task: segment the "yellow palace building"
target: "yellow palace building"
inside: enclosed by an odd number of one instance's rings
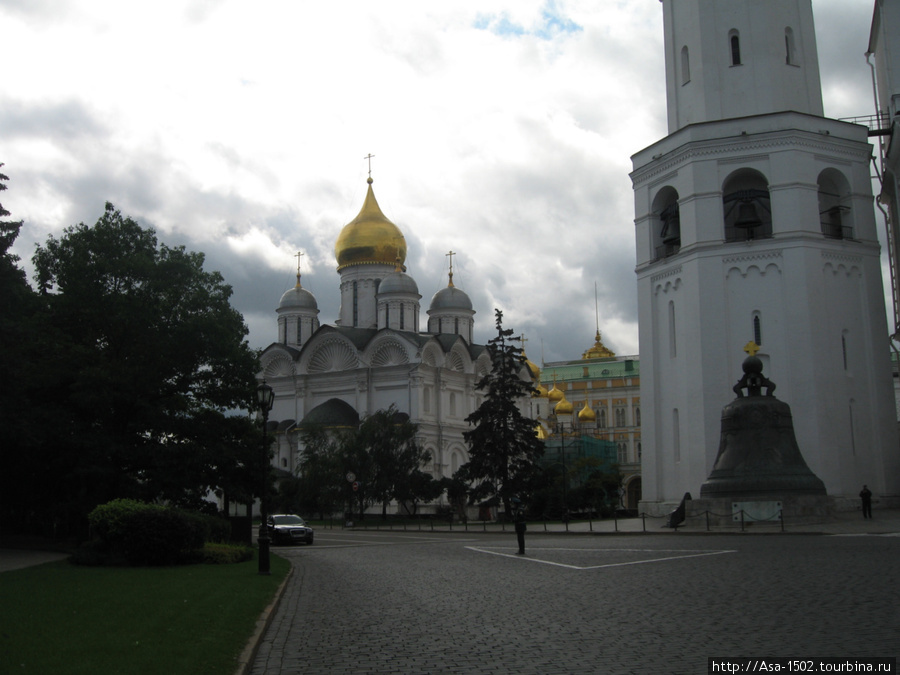
[[[529,362],[532,373],[538,383],[538,394],[531,400],[531,417],[540,422],[539,432],[550,445],[554,440],[573,435],[610,442],[615,445],[615,456],[622,478],[621,508],[636,509],[641,498],[641,446],[640,375],[639,358],[635,356],[617,356],[604,345],[598,329],[593,345],[577,360],[544,363],[542,369]]]

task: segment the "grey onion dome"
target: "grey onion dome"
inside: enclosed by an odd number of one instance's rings
[[[453,309],[472,310],[473,306],[471,300],[467,294],[454,286],[448,286],[437,292],[433,297],[430,306],[430,311],[448,310]]]
[[[412,277],[401,271],[397,270],[386,277],[382,280],[378,287],[378,294],[399,293],[418,295],[419,291],[416,283]]]
[[[281,298],[279,305],[279,309],[309,309],[318,310],[317,302],[313,294],[300,286],[298,281],[297,286],[286,291]]]

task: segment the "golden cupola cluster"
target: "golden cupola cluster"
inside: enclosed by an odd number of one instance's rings
[[[377,202],[372,187],[372,180],[370,176],[365,201],[358,215],[343,228],[335,244],[335,254],[338,265],[338,271],[346,267],[355,265],[378,264],[398,265],[403,272],[407,250],[405,238],[399,228],[384,215]]]

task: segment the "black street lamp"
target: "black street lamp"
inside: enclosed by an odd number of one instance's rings
[[[269,539],[267,525],[266,496],[267,496],[270,465],[268,450],[267,431],[268,416],[274,401],[274,392],[271,386],[267,385],[264,380],[257,388],[257,401],[263,417],[263,440],[262,453],[263,467],[262,490],[260,494],[260,524],[258,541],[259,549],[258,571],[259,575],[270,575]]]

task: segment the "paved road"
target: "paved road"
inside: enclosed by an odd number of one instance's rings
[[[319,531],[315,546],[274,549],[294,561],[296,573],[262,642],[252,669],[253,674],[484,673],[705,673],[708,656],[766,656],[803,657],[897,656],[900,648],[900,537],[881,535],[841,536],[758,536],[693,534],[602,536],[529,535],[526,557],[516,556],[514,536],[411,533]]]

